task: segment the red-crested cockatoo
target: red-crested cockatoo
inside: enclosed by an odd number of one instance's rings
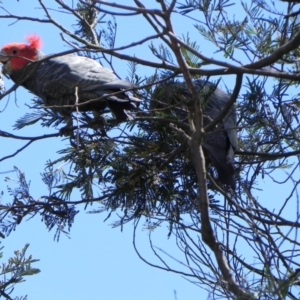
[[[27,89],[34,94],[42,99],[45,105],[64,116],[67,126],[61,129],[61,133],[65,135],[69,133],[72,128],[72,118],[71,114],[76,108],[76,103],[78,103],[78,110],[83,112],[92,111],[96,119],[105,108],[109,107],[117,120],[124,121],[133,119],[133,117],[126,111],[136,109],[140,100],[130,95],[126,90],[131,89],[134,87],[130,82],[118,79],[112,70],[103,67],[96,61],[90,58],[74,55],[66,55],[49,58],[40,51],[41,45],[41,39],[36,35],[29,35],[26,39],[27,43],[13,43],[3,46],[0,52],[0,61],[3,65],[3,73],[9,76],[14,82],[19,84]],[[37,62],[42,59],[42,62]]]

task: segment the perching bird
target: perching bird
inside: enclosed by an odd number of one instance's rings
[[[224,184],[228,185],[234,190],[236,185],[234,165],[234,155],[238,145],[237,140],[237,134],[236,113],[234,108],[231,108],[227,115],[219,122],[215,128],[205,134],[202,144],[206,158],[210,161],[215,168],[218,174],[218,179]],[[162,108],[161,103],[167,104],[163,105],[172,116],[186,122],[188,121],[188,110],[184,103],[188,104],[192,99],[185,83],[176,81],[169,81],[158,86],[153,96],[160,104],[156,104],[156,108]],[[229,96],[224,92],[211,83],[204,80],[194,80],[194,85],[201,98],[203,110],[203,125],[206,126],[220,114],[229,100]]]
[[[67,126],[61,130],[61,134],[68,134],[72,127],[72,118],[71,113],[76,109],[75,104],[77,103],[81,104],[77,106],[79,111],[92,111],[96,119],[107,106],[119,121],[132,120],[134,118],[126,111],[136,109],[140,100],[123,90],[132,89],[133,85],[129,81],[119,80],[111,70],[103,67],[95,60],[85,57],[74,55],[67,55],[46,59],[46,57],[40,50],[41,46],[41,39],[35,35],[31,35],[26,38],[27,44],[13,43],[3,46],[0,52],[0,61],[3,65],[3,73],[9,76],[16,83],[18,83],[42,99],[45,105],[64,116]],[[36,62],[41,59],[45,59],[42,63]],[[82,104],[90,100],[94,100],[83,105]]]

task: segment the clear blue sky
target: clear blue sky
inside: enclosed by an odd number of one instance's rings
[[[177,275],[152,268],[141,261],[135,253],[132,244],[132,234],[133,228],[131,224],[124,226],[124,231],[120,233],[120,228],[112,229],[109,225],[114,219],[113,217],[104,223],[105,214],[90,215],[83,212],[77,216],[69,239],[62,235],[59,243],[53,241],[54,232],[48,233],[44,225],[38,217],[21,224],[10,236],[3,241],[5,259],[11,256],[14,250],[21,249],[26,243],[30,243],[28,253],[41,260],[33,266],[39,268],[43,271],[38,275],[26,278],[27,282],[17,285],[14,295],[23,295],[28,294],[30,300],[101,299],[118,300],[122,299],[139,300],[175,300],[174,289],[177,294],[177,300],[202,300],[207,298],[206,292]],[[46,188],[40,180],[40,174],[47,159],[57,157],[56,152],[69,143],[60,138],[37,142],[12,159],[0,163],[0,173],[12,170],[14,166],[18,166],[31,181],[32,193],[36,198],[46,193]],[[67,49],[60,38],[58,30],[49,25],[22,21],[10,26],[12,20],[0,19],[1,24],[0,45],[10,42],[22,42],[28,33],[37,33],[44,39],[43,52],[48,53],[57,53]],[[25,136],[34,136],[42,134],[55,132],[54,128],[48,129],[42,128],[39,124],[13,132],[12,126],[17,118],[30,111],[24,104],[29,104],[32,96],[23,89],[19,88],[16,95],[12,93],[8,105],[4,111],[8,98],[2,99],[0,106],[0,129],[6,131]],[[117,46],[124,45],[144,37],[148,34],[153,34],[146,22],[141,18],[124,18],[118,17],[118,25]],[[27,1],[3,0],[3,5],[11,14],[43,17],[42,11],[34,8],[39,7],[38,1]],[[180,260],[181,256],[173,239],[167,239],[167,228],[161,227],[154,235],[154,244]],[[141,252],[153,263],[159,263],[149,250],[148,237],[148,232],[141,228],[139,232],[139,243]],[[23,143],[1,138],[0,158],[9,154]],[[179,20],[174,24],[178,35],[189,32],[192,39],[196,32],[192,27],[193,21],[188,24],[186,18],[184,22]],[[146,47],[140,47],[127,51],[131,55],[135,54],[145,58],[151,57],[151,51]],[[6,190],[7,183],[3,180],[6,175],[16,179],[15,173],[0,175],[0,191],[5,191],[4,202],[11,199]],[[115,61],[115,68],[122,77],[127,76],[127,69],[126,62]],[[72,19],[65,15],[55,14],[57,20],[71,29]],[[49,0],[44,2],[54,8],[58,7]],[[169,260],[176,268],[181,269],[180,265],[174,261]],[[148,0],[144,3],[153,3],[153,7],[158,4],[153,0]],[[115,1],[124,4],[131,4],[133,1]],[[12,84],[7,80],[5,85],[8,87]],[[207,55],[207,47],[202,51]],[[6,14],[1,10],[0,15]],[[138,73],[143,74],[142,68]],[[149,76],[149,70],[145,71]],[[270,190],[268,197],[272,195]]]

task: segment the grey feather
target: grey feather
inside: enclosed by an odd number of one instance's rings
[[[33,64],[29,65],[23,70],[13,72],[10,76],[13,81],[17,82],[27,74],[33,70],[32,75],[20,84],[45,101],[45,105],[50,107],[54,111],[59,113],[65,116],[66,120],[70,123],[71,113],[75,108],[74,106],[77,99],[79,104],[86,103],[77,107],[79,111],[95,111],[100,112],[109,107],[117,119],[122,120],[133,119],[125,110],[136,109],[140,100],[134,97],[128,92],[124,91],[134,87],[130,82],[123,80],[119,80],[111,70],[103,67],[95,60],[85,57],[73,55],[66,55],[48,59],[39,65]],[[39,58],[44,58],[43,54],[39,53]],[[109,96],[113,93],[117,95]],[[89,100],[94,100],[87,104]],[[77,88],[77,97],[75,92]]]
[[[225,117],[221,120],[213,130],[205,134],[202,145],[207,159],[212,162],[217,171],[219,180],[224,184],[229,185],[234,190],[236,185],[234,165],[235,150],[238,148],[237,133],[236,114],[235,107],[232,107]],[[230,98],[225,92],[216,87],[212,83],[202,80],[195,80],[193,83],[202,100],[203,114],[203,123],[204,128],[222,112]],[[187,122],[188,114],[187,108],[184,104],[184,101],[188,106],[191,99],[191,95],[187,88],[186,84],[182,82],[172,82],[174,81],[161,84],[158,88],[158,93],[156,92],[157,99],[162,102],[169,105],[174,105],[175,107],[170,109],[171,113],[176,117]]]

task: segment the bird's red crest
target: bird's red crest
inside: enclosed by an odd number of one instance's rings
[[[40,37],[34,34],[31,34],[29,35],[25,38],[28,43],[28,46],[33,49],[39,50],[40,49],[42,45],[42,41],[41,41]]]
[[[19,70],[23,68],[31,62],[37,60],[39,53],[39,49],[41,48],[42,44],[40,37],[34,34],[30,34],[25,38],[28,43],[13,43],[5,45],[1,48],[1,52],[5,57],[5,55],[9,57],[9,61],[10,63],[5,66],[7,74],[11,74],[14,71]]]

